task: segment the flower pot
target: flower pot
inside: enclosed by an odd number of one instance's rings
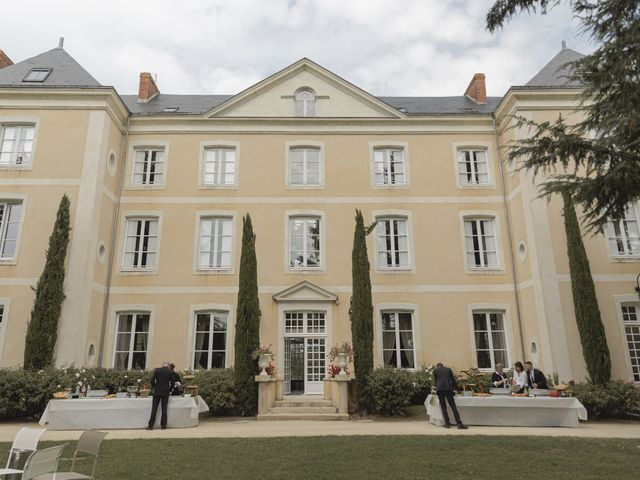
[[[266,369],[268,366],[271,360],[272,356],[271,354],[261,354],[259,357],[258,366],[259,366],[261,370],[260,375],[263,376],[268,376]]]
[[[139,392],[139,396],[142,398],[146,398],[148,397],[150,393],[150,389],[140,389]]]
[[[338,353],[337,358],[337,363],[336,361],[337,366],[341,369],[339,375],[341,376],[345,376],[346,374],[346,369],[348,365],[348,362],[346,353]]]

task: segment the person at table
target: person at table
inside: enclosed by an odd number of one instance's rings
[[[509,381],[506,374],[504,372],[504,365],[498,362],[495,366],[495,370],[492,375],[491,381],[494,388],[509,388]]]
[[[169,365],[172,375],[172,379],[173,387],[171,393],[172,396],[177,396],[182,395],[181,382],[181,378],[179,374],[175,369],[175,364],[171,363]]]
[[[151,417],[150,418],[147,430],[153,430],[156,420],[158,406],[161,404],[162,411],[161,414],[161,429],[166,429],[167,425],[167,412],[169,396],[173,387],[172,379],[173,377],[172,373],[169,367],[169,362],[164,362],[162,367],[155,369],[150,382],[153,392]]]
[[[525,362],[525,367],[527,375],[527,383],[530,388],[541,389],[548,389],[546,377],[542,371],[535,369],[531,361]]]
[[[514,370],[512,380],[512,385],[518,387],[516,393],[523,393],[526,385],[527,385],[527,377],[523,365],[520,361],[516,361],[514,365]]]
[[[451,426],[446,404],[448,403],[453,412],[458,429],[468,429],[462,422],[456,406],[454,395],[454,389],[457,389],[457,384],[452,370],[441,363],[438,363],[436,368],[433,373],[436,386],[436,390],[445,423],[443,428],[449,428]]]

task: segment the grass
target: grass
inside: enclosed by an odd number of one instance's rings
[[[238,479],[332,479],[340,478],[359,479],[397,478],[406,479],[512,478],[517,479],[637,479],[640,471],[640,440],[561,438],[541,437],[433,436],[350,436],[346,437],[323,437],[273,438],[108,440],[103,443],[95,479],[139,480]],[[10,445],[5,443],[0,445],[4,459]]]

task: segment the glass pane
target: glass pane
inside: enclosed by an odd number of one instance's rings
[[[414,359],[413,350],[403,350],[400,352],[401,362],[401,367],[404,368],[414,368]]]
[[[485,330],[487,329],[486,322],[486,318],[485,314],[477,313],[473,313],[474,328],[476,331],[481,330]]]
[[[148,331],[149,323],[149,315],[137,315],[136,328],[136,332],[146,332]]]
[[[406,330],[411,331],[412,329],[412,317],[411,313],[400,313],[398,314],[399,320],[399,329],[402,330]]]
[[[132,328],[132,321],[133,315],[129,314],[119,314],[118,332],[131,332]]]
[[[486,332],[476,332],[475,334],[476,344],[476,348],[480,350],[481,349],[487,349],[489,348],[489,344],[488,335]]]
[[[504,332],[493,332],[492,335],[493,348],[496,349],[502,350],[506,350],[506,342]]]
[[[413,336],[412,332],[400,332],[400,348],[403,349],[413,349]]]
[[[208,352],[204,351],[196,351],[194,354],[194,368],[197,369],[207,369],[208,367]]]
[[[478,368],[492,368],[491,362],[490,355],[488,351],[478,351],[477,354]]]
[[[224,333],[214,333],[213,338],[213,347],[212,345],[213,350],[220,350],[222,351],[226,349],[226,334]]]
[[[394,330],[396,322],[395,321],[395,313],[383,313],[382,316],[382,326],[383,330]]]
[[[504,365],[508,365],[508,361],[507,357],[506,350],[501,350],[499,351],[495,351],[494,354],[495,362],[497,363],[501,363]]]
[[[491,329],[494,330],[503,330],[504,328],[503,322],[503,318],[502,314],[497,313],[493,313],[491,314],[490,315],[490,319]]]
[[[115,357],[114,366],[117,369],[127,369],[128,367],[129,352],[122,352],[120,353],[116,353]]]
[[[144,352],[134,352],[133,354],[132,369],[139,370],[144,370],[146,367],[146,353]]]
[[[225,358],[226,356],[224,352],[213,352],[212,355],[212,363],[211,367],[214,368],[225,368]]]
[[[384,331],[383,334],[383,349],[395,349],[396,347],[396,337],[395,332]]]
[[[196,349],[201,350],[208,350],[209,348],[209,334],[208,332],[206,333],[196,333],[196,338],[195,343]]]
[[[116,345],[116,351],[128,351],[130,348],[130,344],[131,334],[129,333],[119,333],[121,334],[117,334]]]
[[[197,314],[196,319],[196,331],[206,331],[208,332],[210,328],[210,315],[208,314]]]

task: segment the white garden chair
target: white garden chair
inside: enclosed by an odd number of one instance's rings
[[[36,451],[38,444],[40,438],[45,431],[45,429],[38,429],[23,427],[16,433],[7,459],[7,463],[5,468],[0,470],[0,476],[17,473],[21,473],[23,471],[9,468],[10,463],[15,451],[19,451],[28,450],[32,452]]]
[[[39,476],[37,480],[93,480],[99,452],[100,446],[107,433],[97,431],[87,430],[82,433],[78,441],[72,460],[71,471],[67,472],[60,472]],[[74,472],[76,461],[80,461],[92,458],[93,461],[90,475]]]
[[[58,466],[58,462],[63,450],[67,444],[62,444],[62,445],[51,447],[44,449],[35,451],[29,458],[26,463],[22,475],[21,480],[32,480],[44,474],[55,474]]]

